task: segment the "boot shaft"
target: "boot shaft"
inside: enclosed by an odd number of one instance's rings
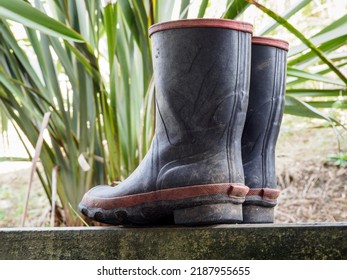
[[[251,188],[276,188],[275,162],[275,148],[280,128],[284,106],[285,83],[286,71],[286,58],[288,47],[288,43],[284,41],[280,40],[263,37],[253,37],[252,42],[252,52],[251,75],[249,101],[245,125],[242,137],[242,157],[245,176],[245,184]]]
[[[245,23],[228,20],[212,20],[197,19],[170,22],[156,25],[149,30],[152,42],[152,53],[155,77],[157,114],[156,121],[156,141],[158,150],[164,162],[182,160],[188,165],[194,162],[205,161],[213,169],[213,164],[217,163],[219,170],[213,176],[219,177],[212,181],[235,182],[243,183],[243,173],[240,149],[240,142],[248,99],[250,64],[250,48],[252,26]],[[208,172],[208,166],[203,166],[207,169],[201,177],[214,172]],[[206,161],[210,157],[210,162]]]

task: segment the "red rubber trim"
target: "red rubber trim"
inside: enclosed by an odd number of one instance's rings
[[[247,196],[259,196],[263,198],[265,200],[272,200],[277,199],[280,194],[280,191],[276,189],[268,188],[250,188],[247,194]]]
[[[283,49],[284,50],[288,51],[289,47],[289,43],[286,41],[274,38],[257,36],[254,36],[252,39],[252,44],[257,44],[271,46]]]
[[[223,184],[214,184],[190,186],[167,189],[144,193],[125,196],[122,197],[106,198],[93,197],[92,194],[87,193],[83,198],[82,203],[86,206],[97,208],[101,208],[106,210],[116,208],[130,207],[146,203],[149,203],[157,201],[171,201],[210,195],[221,194],[237,198],[244,198],[248,192],[249,188],[241,184],[221,183]]]
[[[149,37],[156,32],[171,29],[186,28],[199,27],[204,27],[225,28],[230,29],[252,33],[253,31],[253,26],[252,24],[240,21],[225,19],[185,19],[183,20],[178,20],[165,22],[152,25],[149,29]]]

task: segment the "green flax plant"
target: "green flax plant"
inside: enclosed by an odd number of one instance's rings
[[[100,1],[34,1],[31,5],[23,1],[2,1],[0,3],[0,100],[2,111],[27,138],[23,143],[29,152],[29,145],[34,146],[42,167],[35,169],[50,201],[55,195],[52,190],[56,190],[60,200],[56,213],[66,225],[77,225],[81,223],[76,214],[77,205],[84,193],[93,185],[114,183],[128,176],[137,165],[147,150],[153,133],[153,97],[152,66],[148,33],[148,26],[155,22],[158,6],[146,6],[140,1],[120,1],[102,6]],[[17,26],[7,19],[24,24],[24,34],[20,39],[14,28]],[[44,128],[49,136],[41,139],[41,146],[36,146]],[[46,127],[42,127],[44,116],[49,118]],[[35,156],[29,154],[30,160],[34,160]]]
[[[90,187],[100,184],[115,184],[125,178],[134,170],[148,150],[154,131],[154,97],[155,93],[148,27],[153,24],[175,18],[204,17],[212,1],[206,0],[189,1],[141,0],[96,1],[80,0],[48,0],[42,1],[0,0],[0,118],[4,121],[8,117],[20,134],[28,152],[29,159],[40,164],[35,170],[52,205],[59,220],[66,225],[80,225],[81,220],[77,213],[77,205],[83,195]],[[299,39],[302,44],[292,47],[288,56],[288,72],[286,113],[309,117],[321,118],[340,124],[337,120],[319,110],[319,108],[346,108],[346,77],[340,68],[346,65],[347,56],[344,52],[335,53],[347,39],[346,17],[332,23],[309,39],[290,23],[290,18],[312,3],[307,0],[301,0],[282,16],[255,1],[245,0],[226,0],[224,9],[220,17],[234,19],[240,17],[252,4],[274,19],[274,23],[258,35],[271,35],[281,26]],[[29,146],[36,147],[35,156],[29,153]],[[174,12],[178,7],[178,15],[174,17]],[[192,9],[197,2],[198,9]],[[58,203],[54,198],[57,192]],[[18,25],[22,31],[18,33]]]

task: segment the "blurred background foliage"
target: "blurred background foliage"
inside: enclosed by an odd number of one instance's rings
[[[119,0],[115,1],[61,0],[0,0],[0,132],[5,138],[9,123],[15,128],[28,154],[28,158],[15,158],[1,157],[0,161],[26,160],[33,161],[31,178],[36,173],[52,206],[52,225],[57,222],[69,226],[80,225],[82,221],[76,210],[81,197],[90,187],[100,184],[115,184],[125,178],[136,168],[148,149],[154,132],[154,88],[150,41],[148,35],[148,28],[152,24],[173,19],[206,17],[235,19],[249,22],[254,25],[254,35],[274,36],[289,41],[287,90],[285,113],[303,117],[323,119],[332,127],[342,127],[347,121],[346,75],[347,53],[347,4],[337,0],[297,0],[285,1],[265,0],[261,1],[243,0],[179,0],[175,1],[153,0]],[[28,185],[26,204],[31,193]],[[26,214],[24,209],[22,225]]]

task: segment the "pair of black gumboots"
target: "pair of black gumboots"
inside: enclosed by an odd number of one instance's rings
[[[165,22],[150,27],[149,32],[152,43],[152,53],[156,93],[156,130],[150,149],[136,170],[124,181],[115,187],[105,186],[96,186],[85,194],[79,206],[80,211],[90,218],[101,222],[113,224],[148,225],[171,221],[176,224],[193,225],[228,223],[273,223],[273,211],[279,192],[276,188],[275,167],[275,148],[283,112],[285,81],[287,43],[281,40],[263,37],[252,37],[252,25],[239,21],[216,19],[196,19]]]

